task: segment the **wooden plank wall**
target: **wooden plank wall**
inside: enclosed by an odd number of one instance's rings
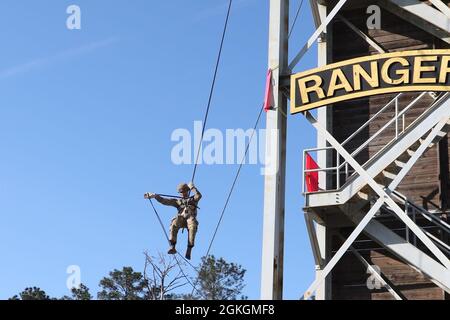
[[[373,265],[378,266],[389,283],[406,300],[442,300],[445,298],[443,290],[436,286],[428,279],[373,242],[365,242],[364,244],[369,249],[364,249],[364,246],[359,245],[359,251],[362,256]],[[346,254],[338,264],[333,272],[332,285],[332,296],[334,300],[394,300],[394,297],[384,288],[380,285],[376,288],[376,284],[367,272],[366,268],[362,264],[353,254]],[[341,243],[340,239],[335,238],[333,242],[333,247],[336,251]],[[367,241],[367,238],[361,237],[358,241]]]
[[[367,15],[365,7],[358,9],[348,9],[340,13],[361,30],[368,34],[388,52],[418,49],[439,48],[445,48],[449,46],[406,21],[382,9],[382,30],[367,30],[366,23]],[[382,249],[375,249],[380,246],[373,242],[365,241],[369,248],[361,253],[373,264],[380,266],[383,272],[394,285],[398,286],[404,296],[408,299],[445,299],[444,291],[436,286],[413,269]],[[399,191],[405,194],[415,202],[430,210],[439,209],[441,205],[439,159],[438,147],[433,147],[417,163],[400,186]],[[369,276],[363,266],[352,254],[348,253],[336,267],[332,274],[332,299],[390,299],[393,297],[385,290],[369,290],[366,283]],[[332,109],[332,118],[333,132],[336,138],[342,142],[396,95],[390,94],[335,104]],[[352,58],[378,53],[344,24],[336,20],[332,26],[332,63]],[[389,120],[394,115],[394,108],[390,112],[375,121],[353,141],[347,147],[348,151],[353,151]],[[393,127],[356,158],[362,163],[379,150],[393,137],[395,131]],[[406,123],[410,123],[428,107],[433,99],[429,97],[425,97],[407,117]],[[417,93],[404,94],[399,106],[404,107],[418,95]],[[336,238],[332,242],[333,249],[337,251],[340,240]],[[450,199],[450,192],[448,188],[442,192]],[[358,241],[369,240],[363,236]],[[446,146],[448,153],[450,155],[450,146]]]
[[[382,30],[371,30],[367,32],[366,21],[366,16],[364,8],[345,12],[345,17],[359,28],[365,31],[388,52],[420,49],[435,48],[435,39],[425,32],[387,12],[382,11]],[[417,163],[400,186],[399,191],[405,194],[419,204],[430,210],[440,209],[439,178],[439,163],[437,146],[428,151]],[[352,133],[396,96],[394,94],[389,94],[335,104],[333,108],[333,126],[335,135],[342,142]],[[369,47],[365,41],[359,37],[340,21],[334,24],[333,41],[333,62],[377,53],[373,48]],[[389,110],[376,120],[364,131],[347,146],[348,150],[353,151],[390,120],[394,114],[394,105]],[[367,150],[363,151],[357,159],[362,163],[378,151],[389,141],[394,137],[395,130],[393,125],[388,130],[371,144]],[[406,123],[410,123],[426,109],[432,101],[431,97],[426,96],[407,114]],[[403,108],[419,94],[413,93],[403,94],[399,107]]]

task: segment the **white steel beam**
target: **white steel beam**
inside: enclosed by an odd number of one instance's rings
[[[342,146],[327,130],[320,125],[308,110],[305,114],[306,117],[315,128],[325,136],[327,140],[337,151],[355,170],[358,174],[364,178],[369,186],[378,194],[379,198],[376,203],[369,212],[361,221],[341,247],[335,254],[325,268],[321,278],[317,278],[305,293],[303,298],[308,299],[327,275],[330,272],[363,230],[383,204],[388,205],[397,215],[416,235],[425,245],[439,260],[447,269],[450,269],[450,261],[424,233],[392,199],[389,195],[393,189],[398,186],[393,183],[398,183],[398,180],[392,182],[389,187],[385,190],[380,186]],[[419,153],[424,152],[421,148],[428,145],[434,138],[446,123],[448,118],[442,120],[432,131],[424,141],[417,151]],[[408,171],[404,167],[398,176],[405,176]]]
[[[389,195],[400,183],[420,157],[424,154],[432,140],[439,134],[448,121],[449,116],[442,118],[429,134],[426,139],[424,139],[420,146],[404,166],[395,179],[390,183],[389,187],[384,190],[366,173],[362,167],[356,168],[354,169],[361,175],[365,175],[369,178],[368,183],[372,188],[380,197],[380,199],[384,197],[386,203],[398,216],[417,236],[448,270],[450,267],[450,261],[413,221],[409,217],[394,201]],[[359,166],[359,165],[350,155],[350,159]],[[343,155],[344,159],[347,155]]]
[[[450,21],[448,17],[439,11],[420,1],[414,0],[379,0],[379,4],[392,13],[405,20],[450,44]]]
[[[324,66],[328,64],[330,53],[329,55],[332,38],[332,34],[330,33],[318,41],[318,67]],[[331,132],[332,128],[331,127],[332,123],[331,119],[332,113],[330,107],[325,107],[317,109],[318,121]],[[317,152],[317,160],[319,167],[324,168],[328,168],[328,163],[331,159],[330,152]],[[322,17],[326,18],[327,7],[323,5],[317,4],[316,0],[312,0],[315,4],[318,9],[318,15]],[[317,136],[317,148],[324,148],[327,146],[327,142],[325,138],[319,133]],[[326,190],[328,182],[325,174],[319,173],[319,185]]]
[[[333,9],[327,17],[322,23],[316,30],[303,47],[298,54],[297,54],[289,65],[289,70],[291,70],[292,71],[304,55],[311,47],[318,38],[325,30],[328,25],[333,19],[342,7],[343,7],[347,0],[340,0]]]
[[[371,265],[354,247],[350,246],[350,250],[375,278],[388,290],[396,300],[403,300],[399,294],[388,284],[381,274],[381,270],[380,272]],[[346,240],[342,237],[342,235],[338,234],[342,240]]]
[[[315,226],[315,231],[317,238],[321,257],[322,265],[316,265],[316,278],[321,277],[321,275],[330,255],[331,243],[330,244],[331,234],[331,229],[327,226],[316,223]],[[329,275],[318,287],[316,291],[316,300],[326,300],[331,298],[331,275]]]
[[[346,18],[341,15],[339,15],[339,19],[343,22],[352,30],[359,36],[363,39],[376,50],[380,53],[386,53],[386,51],[377,43],[370,37],[367,35],[348,20]]]
[[[320,277],[322,270],[326,263],[329,256],[331,231],[330,227],[324,222],[324,224],[315,224],[315,231],[320,251],[321,258],[319,266],[316,263],[316,277]],[[323,66],[327,64],[329,60],[331,50],[332,36],[332,32],[323,32],[324,37],[319,38],[318,45],[318,67]],[[331,284],[332,286],[331,276],[329,276],[321,284],[316,291],[316,300],[325,300],[331,298]],[[318,121],[329,130],[332,130],[332,123],[331,119],[332,115],[332,111],[330,107],[325,107],[317,110]],[[317,27],[326,19],[327,13],[327,6],[319,4],[316,0],[311,0],[311,5],[317,10],[313,10],[314,14]],[[319,167],[323,168],[328,167],[329,161],[331,161],[332,154],[329,152],[319,152],[317,155],[317,160]],[[327,181],[327,175],[319,173],[319,185],[326,189],[328,185],[331,181]],[[319,134],[317,136],[317,145],[319,148],[323,148],[327,146],[326,139]]]
[[[440,11],[435,9],[421,1],[417,0],[389,0],[394,4],[398,6],[412,14],[445,31],[450,32],[450,21],[448,17]]]
[[[405,136],[393,143],[388,152],[380,153],[374,156],[374,160],[367,164],[366,169],[369,174],[374,177],[383,171],[387,165],[393,162],[413,144],[417,141],[417,137],[423,136],[437,124],[443,117],[448,116],[448,111],[450,107],[450,96],[446,94],[434,103],[435,104],[417,118],[408,128],[405,132]],[[337,200],[340,204],[344,204],[356,194],[366,183],[365,179],[359,176],[355,176],[349,185],[341,190],[326,192],[312,193],[307,195],[307,205],[312,207],[336,204]],[[318,132],[319,136],[322,133]]]
[[[318,286],[322,283],[325,278],[332,270],[349,248],[351,245],[361,233],[374,216],[379,210],[385,201],[381,197],[377,202],[364,217],[339,249],[332,258],[323,269],[319,278],[318,276],[308,289],[303,296],[305,300],[309,299],[316,290]]]
[[[324,261],[322,257],[323,255],[321,252],[320,248],[316,231],[316,228],[313,221],[309,215],[309,214],[305,212],[304,216],[305,220],[305,222],[309,236],[315,262],[316,266],[320,267],[322,266]]]
[[[269,68],[273,70],[272,92],[274,100],[274,108],[266,113],[266,169],[265,173],[263,231],[261,289],[261,299],[266,300],[281,300],[283,295],[283,271],[284,235],[285,187],[286,143],[287,120],[285,115],[287,111],[287,99],[280,90],[280,75],[287,74],[288,54],[289,14],[289,0],[270,0],[269,50]]]
[[[430,2],[444,14],[450,19],[450,8],[440,0],[430,0]]]
[[[397,187],[406,175],[411,169],[412,167],[417,161],[425,152],[428,148],[429,145],[433,140],[446,125],[449,118],[444,116],[439,122],[433,129],[427,137],[422,143],[405,165],[400,172],[390,184],[389,189],[392,191]]]
[[[381,223],[373,219],[364,229],[364,233],[377,242],[381,244],[390,252],[420,272],[424,274],[432,280],[444,290],[450,293],[450,271],[435,260],[397,234],[386,227]],[[361,212],[357,212],[352,219],[356,224],[365,213]]]

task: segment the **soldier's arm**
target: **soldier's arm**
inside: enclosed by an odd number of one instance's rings
[[[202,199],[202,195],[199,191],[194,185],[193,188],[191,190],[194,194],[194,196],[193,197],[196,202],[200,201],[201,197]]]
[[[155,199],[160,203],[167,206],[170,206],[178,208],[178,203],[176,199],[170,198],[164,198],[158,195],[155,195]]]

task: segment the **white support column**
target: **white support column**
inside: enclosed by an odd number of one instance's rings
[[[264,198],[263,242],[262,263],[261,300],[281,300],[283,296],[283,270],[284,236],[285,185],[286,141],[287,120],[285,115],[287,114],[287,99],[279,90],[280,76],[287,72],[288,56],[289,10],[289,0],[270,0],[269,52],[269,66],[273,71],[273,91],[274,103],[273,110],[267,111],[266,130],[266,163]]]
[[[330,35],[326,34],[326,36],[319,38],[318,43],[318,67],[320,67],[328,64],[329,56],[328,51],[329,53],[328,41]],[[326,130],[332,131],[330,118],[331,116],[331,111],[330,107],[325,107],[317,109],[318,122],[324,127],[328,129]],[[324,168],[328,167],[328,157],[329,152],[320,151],[317,155],[317,161],[320,168]],[[325,137],[319,132],[317,132],[317,148],[325,148],[327,145],[327,141]],[[319,186],[327,191],[327,180],[325,172],[319,174]],[[322,20],[326,19],[327,7],[323,5],[317,4],[318,6],[319,14]]]
[[[322,260],[326,262],[329,257],[329,230],[328,226],[316,224],[316,234]],[[328,64],[329,60],[329,47],[331,34],[327,33],[327,28],[323,31],[325,32],[324,36],[318,39],[318,67]],[[330,294],[331,290],[331,275],[329,275],[326,280],[319,285],[316,292],[316,300],[325,300],[331,298]],[[318,121],[319,123],[328,130],[332,130],[331,125],[331,107],[325,107],[317,109]],[[324,168],[328,167],[331,156],[328,152],[321,151],[317,155],[317,160],[319,167]],[[327,18],[327,6],[316,3],[319,24]],[[319,131],[317,134],[317,148],[323,148],[327,146],[327,140]],[[319,185],[324,189],[326,189],[328,183],[326,173],[319,173]],[[321,276],[323,265],[316,265],[316,278]]]

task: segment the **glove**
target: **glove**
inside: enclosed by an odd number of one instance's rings
[[[191,190],[195,188],[194,184],[192,183],[194,182],[190,182],[188,185],[189,189]]]
[[[156,194],[152,193],[146,193],[144,196],[145,199],[154,199],[156,196]]]

